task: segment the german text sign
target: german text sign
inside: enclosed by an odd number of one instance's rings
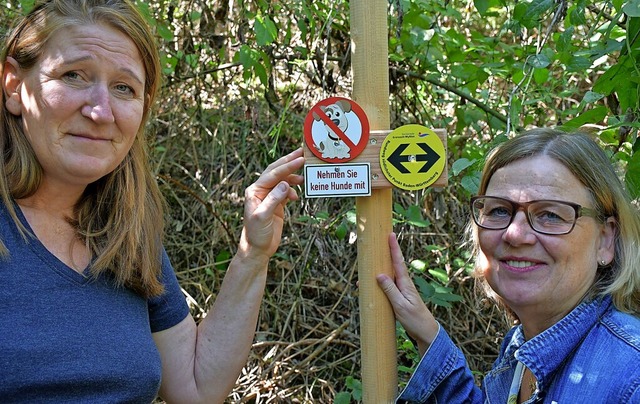
[[[307,198],[322,197],[338,197],[371,196],[370,169],[369,163],[353,164],[331,164],[305,165],[305,194]]]

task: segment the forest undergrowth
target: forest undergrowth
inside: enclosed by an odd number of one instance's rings
[[[355,198],[332,198],[306,199],[300,187],[301,200],[288,204],[282,243],[269,265],[269,276],[254,344],[248,361],[228,402],[273,403],[333,403],[339,393],[358,397],[361,361],[358,306],[356,229],[348,219],[355,214]],[[271,161],[301,145],[304,108],[310,108],[312,103],[300,103],[298,112],[290,113],[285,123],[258,97],[238,97],[221,94],[222,103],[207,109],[195,108],[190,114],[170,108],[160,109],[155,125],[154,161],[161,186],[170,206],[167,227],[166,246],[194,316],[200,320],[214,300],[241,231],[244,190]],[[416,204],[422,206],[427,227],[413,226],[396,213],[394,229],[398,234],[407,262],[422,260],[430,268],[439,268],[449,274],[446,286],[463,299],[448,308],[431,304],[434,313],[466,354],[472,368],[481,374],[488,370],[497,353],[498,341],[508,327],[501,313],[481,297],[469,272],[468,251],[462,241],[468,218],[465,202],[456,193],[454,184],[443,189],[414,192],[394,190],[394,204],[406,207]],[[417,358],[405,335],[398,329],[398,363],[400,384],[405,384]],[[167,93],[165,105],[186,98],[187,94]],[[434,282],[430,273],[416,271],[415,276]],[[279,137],[273,135],[275,125],[281,125]],[[171,132],[177,122],[181,122],[177,131]]]

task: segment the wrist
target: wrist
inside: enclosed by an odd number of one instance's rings
[[[440,328],[440,324],[435,321],[432,327],[429,327],[420,334],[420,338],[415,338],[415,344],[422,357],[436,338],[439,332]]]
[[[266,268],[270,259],[271,255],[267,253],[263,250],[249,244],[243,234],[236,253],[232,261],[240,267],[261,269]]]

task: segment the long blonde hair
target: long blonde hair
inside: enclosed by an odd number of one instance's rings
[[[614,217],[616,225],[615,246],[615,258],[608,266],[598,266],[596,278],[587,297],[592,298],[599,296],[611,295],[615,305],[619,310],[638,315],[640,310],[640,213],[631,203],[631,198],[616,173],[608,157],[593,139],[583,133],[568,133],[553,129],[540,128],[527,131],[499,145],[488,156],[482,173],[478,194],[484,195],[493,174],[499,169],[515,161],[529,157],[542,155],[551,157],[564,165],[589,191],[596,210],[602,217]],[[477,226],[471,224],[469,234],[476,258],[480,252],[477,236]],[[482,279],[483,286],[489,295],[500,302],[500,298],[493,293],[484,279]]]
[[[17,24],[6,41],[1,60],[0,73],[8,56],[15,59],[23,70],[28,70],[38,63],[49,38],[56,32],[69,26],[103,23],[118,29],[132,39],[141,55],[145,73],[145,102],[142,122],[132,146],[124,160],[114,171],[88,186],[75,208],[76,217],[70,220],[95,257],[90,269],[93,276],[109,272],[119,284],[128,287],[145,297],[156,296],[164,291],[160,280],[161,266],[164,202],[149,166],[147,144],[144,129],[158,90],[160,78],[160,62],[156,43],[148,26],[134,5],[129,0],[52,0],[41,2]],[[7,97],[3,94],[0,116],[0,194],[3,202],[17,226],[25,237],[28,231],[20,222],[14,207],[13,200],[27,197],[35,193],[41,183],[42,169],[24,133],[21,118],[10,113],[5,106]],[[10,253],[0,239],[0,254],[6,256]]]

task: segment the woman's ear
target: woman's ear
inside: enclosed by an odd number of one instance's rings
[[[22,71],[15,59],[11,57],[7,57],[3,67],[3,72],[2,83],[6,101],[5,104],[8,111],[14,115],[20,116],[22,111],[22,106],[20,90],[22,83],[22,79],[21,75]]]
[[[607,265],[611,263],[615,257],[615,241],[617,230],[618,232],[617,225],[615,218],[611,217],[604,220],[600,234],[600,243],[598,251],[598,260],[601,265]]]

